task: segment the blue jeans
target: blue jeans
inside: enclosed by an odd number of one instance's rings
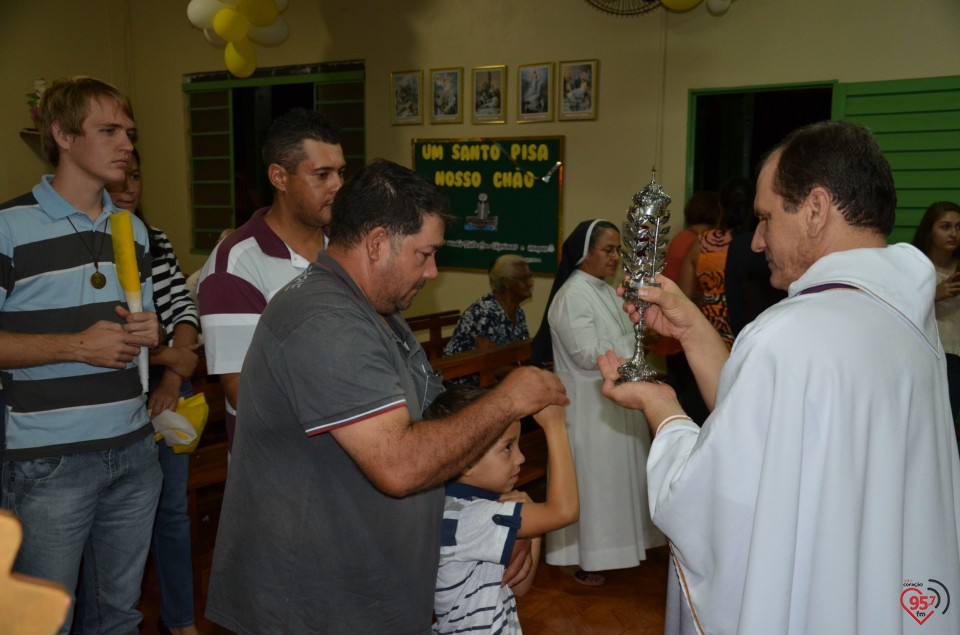
[[[157,450],[152,435],[118,449],[50,457],[25,461],[3,463],[3,506],[16,513],[23,526],[23,541],[14,568],[17,572],[54,581],[71,591],[76,588],[81,558],[89,569],[91,584],[86,588],[83,631],[89,633],[136,635],[142,617],[137,608],[141,584],[161,482]],[[72,609],[59,633],[68,633],[72,620]]]
[[[194,624],[194,600],[190,519],[188,513],[187,486],[190,454],[176,454],[163,440],[158,445],[163,483],[153,529],[152,547],[153,561],[159,589],[160,614],[162,621],[167,627],[176,628]]]

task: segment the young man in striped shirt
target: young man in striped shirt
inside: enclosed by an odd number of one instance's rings
[[[83,632],[135,632],[142,616],[136,608],[161,481],[157,451],[135,360],[141,347],[159,344],[159,324],[153,309],[146,227],[133,218],[134,239],[140,267],[144,312],[128,312],[112,258],[109,218],[117,210],[103,186],[122,179],[130,157],[135,130],[131,104],[116,88],[93,78],[79,77],[55,82],[41,100],[43,146],[48,160],[56,167],[54,175],[44,176],[38,186],[0,213],[0,368],[9,417],[2,483],[3,507],[15,512],[23,526],[24,537],[14,569],[18,572],[54,581],[74,592],[81,560],[98,582],[96,593],[86,593]],[[72,619],[68,617],[60,632],[67,633]]]

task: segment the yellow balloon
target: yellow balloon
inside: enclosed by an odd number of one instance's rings
[[[233,75],[239,78],[244,78],[248,77],[253,73],[257,66],[257,61],[256,52],[251,42],[245,38],[237,41],[228,43],[225,49],[224,57],[227,68]]]
[[[241,0],[237,5],[237,10],[253,25],[257,27],[263,27],[272,24],[277,18],[279,13],[274,0]]]
[[[223,8],[214,15],[213,24],[214,33],[222,39],[228,42],[233,42],[245,39],[250,25],[247,19],[236,10],[229,8]]]
[[[675,12],[682,12],[690,10],[699,4],[703,0],[661,0],[661,4],[668,9]]]

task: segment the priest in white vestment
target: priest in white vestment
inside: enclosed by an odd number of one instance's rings
[[[715,331],[672,283],[640,291],[648,303],[647,324],[681,341],[711,412],[702,430],[685,418],[670,388],[654,384],[615,384],[617,356],[612,351],[600,360],[605,394],[619,404],[644,410],[655,436],[647,466],[652,517],[671,542],[676,576],[668,594],[683,593],[682,612],[667,617],[667,631],[716,634],[960,634],[960,463],[949,409],[944,356],[933,313],[935,271],[923,254],[908,244],[887,245],[885,237],[893,227],[896,198],[890,167],[867,128],[852,123],[834,121],[815,124],[792,133],[766,160],[759,176],[755,208],[760,221],[752,245],[767,256],[773,286],[788,290],[788,297],[762,314],[740,334],[729,357]]]

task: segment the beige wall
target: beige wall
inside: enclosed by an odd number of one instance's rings
[[[656,162],[679,226],[686,175],[687,100],[690,89],[834,80],[849,82],[960,74],[960,3],[950,0],[736,0],[723,18],[710,16],[703,5],[681,15],[659,10],[637,18],[619,18],[601,13],[582,0],[291,0],[283,16],[290,26],[290,38],[278,48],[258,47],[260,66],[361,59],[367,63],[367,156],[384,157],[409,165],[411,138],[540,135],[565,135],[564,227],[568,231],[583,219],[598,216],[620,221],[632,196],[649,179],[649,167]],[[38,74],[51,78],[83,72],[109,80],[130,93],[135,105],[144,161],[144,207],[153,222],[166,229],[187,272],[201,265],[204,258],[190,254],[184,102],[180,87],[183,74],[223,69],[222,51],[208,44],[186,19],[186,0],[4,0],[0,6],[0,39],[8,55],[0,61],[0,73],[7,96],[0,104],[0,200],[29,190],[45,167],[16,132],[30,122],[22,98]],[[398,70],[505,64],[509,67],[508,115],[516,116],[516,64],[580,59],[600,59],[599,118],[593,122],[488,125],[390,126],[389,121],[389,72]],[[485,275],[448,272],[424,289],[410,313],[464,307],[487,289]],[[540,278],[526,311],[536,329],[551,281]],[[665,76],[661,156],[655,156],[663,68]],[[666,46],[665,65],[661,56],[661,42]]]
[[[126,6],[124,2],[55,0],[48,2],[35,2],[31,0],[1,0],[0,5],[0,39],[5,53],[0,58],[0,83],[4,88],[0,106],[0,189],[0,200],[5,200],[28,190],[37,182],[39,175],[51,170],[29,144],[20,138],[19,131],[32,125],[24,95],[31,91],[36,77],[45,77],[48,81],[61,76],[79,74],[93,75],[124,87],[123,68],[125,58],[121,38]],[[108,11],[107,7],[115,5],[122,10]]]

